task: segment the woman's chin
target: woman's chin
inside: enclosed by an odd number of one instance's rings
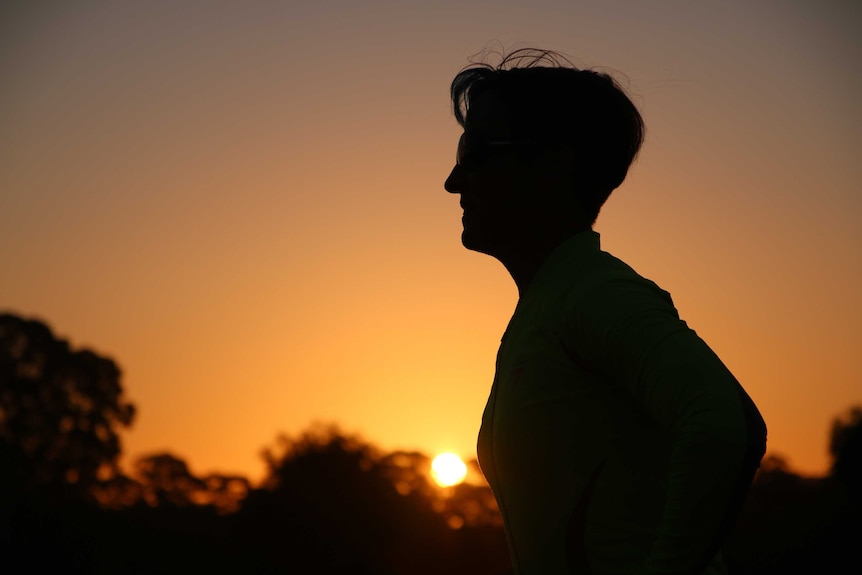
[[[489,247],[487,240],[482,235],[470,230],[465,227],[465,228],[461,236],[462,246],[470,250],[488,254],[490,246]]]

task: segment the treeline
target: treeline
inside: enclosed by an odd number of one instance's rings
[[[486,484],[464,484],[442,490],[431,483],[427,455],[408,452],[384,453],[368,443],[331,426],[317,426],[296,437],[281,437],[264,454],[268,472],[259,486],[241,476],[194,475],[182,459],[168,452],[139,458],[127,476],[117,464],[121,449],[118,433],[134,421],[135,409],[122,390],[120,370],[112,360],[87,350],[75,350],[40,321],[0,313],[0,573],[163,574],[181,573],[439,575],[503,575],[511,573],[500,516]],[[858,545],[862,540],[862,408],[856,407],[833,422],[829,447],[834,465],[826,478],[806,478],[793,473],[781,458],[769,455],[764,461],[748,501],[724,553],[732,575],[846,572],[844,565],[859,565]]]
[[[8,519],[9,537],[0,572],[127,573],[307,573],[344,574],[507,573],[508,559],[499,517],[489,490],[483,486],[461,485],[444,492],[426,480],[430,464],[427,457],[418,453],[378,453],[373,447],[334,428],[319,427],[296,438],[283,438],[277,455],[271,450],[266,481],[254,488],[243,477],[194,476],[182,460],[166,453],[139,459],[133,477],[119,475],[95,485],[92,496],[83,498],[42,490],[19,490]]]

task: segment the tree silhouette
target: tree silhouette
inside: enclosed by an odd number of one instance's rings
[[[357,437],[343,434],[336,427],[317,425],[297,438],[281,437],[276,448],[264,452],[269,471],[261,489],[251,492],[237,515],[236,534],[249,553],[275,572],[362,573],[387,574],[440,572],[434,567],[441,562],[442,536],[448,528],[427,497],[428,482],[408,468],[410,457],[390,457],[385,462],[375,449]]]
[[[206,488],[205,482],[191,474],[185,461],[167,453],[161,453],[140,458],[135,463],[135,471],[143,487],[144,499],[152,506],[166,506],[185,507],[205,503],[200,495]]]
[[[96,503],[105,510],[121,510],[138,505],[145,501],[144,486],[138,481],[122,473],[116,473],[109,478],[100,482],[92,491]]]
[[[86,349],[73,350],[67,341],[56,337],[48,326],[38,320],[26,319],[10,314],[0,314],[0,471],[6,482],[28,491],[51,491],[87,497],[100,478],[105,479],[117,473],[117,459],[121,449],[118,430],[131,424],[135,413],[134,406],[123,398],[120,370],[113,360]]]
[[[829,450],[832,460],[830,474],[846,485],[853,503],[859,506],[862,495],[862,405],[857,405],[850,408],[847,413],[834,419],[831,428]]]
[[[191,473],[185,461],[169,453],[158,453],[136,459],[135,474],[140,491],[140,499],[153,507],[188,507],[193,506],[210,507],[221,514],[235,512],[250,489],[250,483],[247,478],[233,475],[211,474],[199,478]]]
[[[243,501],[250,491],[251,485],[246,477],[235,475],[212,474],[202,477],[206,489],[198,498],[204,504],[214,507],[220,513],[225,514],[237,512]]]

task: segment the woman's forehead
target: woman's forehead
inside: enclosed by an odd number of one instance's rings
[[[492,92],[477,95],[471,99],[465,122],[465,131],[477,133],[489,136],[508,136],[510,132],[510,112],[508,106],[497,96]]]

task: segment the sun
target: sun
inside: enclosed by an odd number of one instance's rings
[[[467,468],[464,462],[456,455],[452,453],[444,453],[435,457],[431,465],[431,473],[432,477],[437,484],[442,487],[449,487],[461,483],[464,479],[467,472]]]

